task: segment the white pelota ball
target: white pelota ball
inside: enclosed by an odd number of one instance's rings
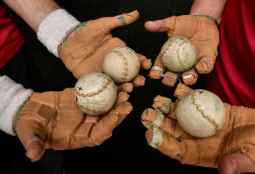
[[[81,110],[85,113],[91,115],[98,115],[103,114],[107,112],[112,108],[116,101],[117,95],[117,87],[114,83],[111,78],[106,75],[102,73],[92,73],[81,76],[75,86],[75,90],[77,103]]]
[[[138,75],[140,68],[141,65],[138,57],[135,51],[128,47],[117,47],[119,48],[115,48],[109,53],[105,56],[103,64],[103,72],[111,77],[114,81],[119,83],[126,82],[132,80]]]
[[[179,124],[186,132],[195,137],[202,138],[208,137],[213,135],[220,129],[224,126],[225,114],[225,110],[224,105],[220,98],[214,94],[206,90],[195,90],[189,95],[183,98],[178,102],[176,110],[176,116]]]
[[[189,40],[187,38],[178,36],[179,37],[171,37],[163,46],[161,50],[161,60],[164,66],[169,70],[175,72],[183,72],[190,69],[195,65],[197,61],[197,57],[196,50]]]

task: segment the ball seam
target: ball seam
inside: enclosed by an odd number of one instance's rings
[[[118,56],[122,58],[123,62],[124,65],[123,70],[121,73],[121,78],[120,76],[121,81],[126,81],[127,80],[128,72],[129,68],[128,70],[128,61],[126,57],[124,56],[126,55],[124,55],[120,52],[116,50],[113,51],[113,52],[118,55]]]
[[[159,56],[162,61],[162,57],[165,57],[165,55],[173,44],[173,42],[172,44],[171,42],[167,44],[169,45],[165,47],[167,48],[163,49],[162,50]]]
[[[94,92],[89,93],[85,94],[80,93],[77,89],[75,91],[77,96],[87,97],[91,97],[99,94],[105,90],[105,89],[113,82],[109,79],[108,78],[101,88]]]
[[[194,92],[191,96],[193,105],[195,106],[198,112],[200,112],[200,113],[204,119],[206,119],[209,123],[213,125],[215,129],[215,133],[219,128],[219,126],[213,119],[212,120],[210,116],[206,114],[204,110],[202,108],[200,104],[196,103],[196,97]]]
[[[90,97],[95,96],[103,92],[112,82],[110,79],[107,79],[105,83],[103,84],[102,88],[92,93],[84,94],[81,93],[77,91],[77,88],[75,91],[76,95],[76,99],[77,101],[77,96],[80,97]],[[97,113],[97,111],[95,109],[91,109],[87,107],[85,107],[81,105],[78,106],[81,107],[83,109],[93,113]]]
[[[180,57],[181,57],[180,54],[180,49],[186,44],[184,40],[183,43],[178,44],[177,47],[178,45],[177,50],[177,59],[180,66],[185,68],[186,70],[187,65],[182,61]]]

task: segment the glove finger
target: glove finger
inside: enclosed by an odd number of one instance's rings
[[[184,84],[189,86],[193,85],[197,82],[198,78],[198,74],[194,69],[190,69],[192,70],[187,71],[182,74],[182,79],[184,83]]]
[[[145,23],[145,28],[150,31],[153,32],[168,32],[169,37],[170,36],[179,35],[189,38],[193,38],[192,37],[197,30],[196,30],[199,24],[196,18],[196,17],[189,15],[185,15],[178,17],[174,16],[161,20],[153,21],[149,21]]]
[[[169,17],[164,19],[152,21],[148,21],[145,23],[145,27],[148,31],[153,32],[166,32],[173,31],[175,27],[176,19],[176,18],[174,15],[173,17]]]
[[[174,96],[178,98],[178,99],[182,99],[180,98],[187,96],[192,90],[191,88],[184,84],[180,82],[179,82],[174,92]]]
[[[121,84],[119,87],[119,91],[128,92],[126,93],[131,93],[132,92],[134,87],[133,83],[129,82],[128,82]]]
[[[151,68],[152,64],[151,60],[145,57],[144,55],[137,53],[138,56],[141,63],[141,68],[147,70],[149,70]]]
[[[213,56],[209,57],[205,56],[207,57],[202,57],[196,65],[196,67],[195,67],[198,73],[203,74],[208,74],[208,73],[212,72],[213,69],[215,64],[216,59],[217,58]]]
[[[203,142],[200,142],[200,139],[186,138],[178,138],[178,139],[164,132],[164,131],[157,127],[153,127],[153,128],[147,130],[146,135],[146,139],[149,145],[154,148],[158,150],[163,154],[167,155],[171,158],[175,159],[184,164],[195,165],[206,167],[216,167],[216,159],[218,151],[218,147],[214,144],[215,140],[209,141],[205,139],[201,140]],[[207,150],[210,149],[210,151]]]
[[[112,17],[106,17],[99,19],[101,24],[102,24],[102,26],[106,27],[108,31],[110,31],[114,29],[119,27],[128,25],[136,21],[139,17],[139,12],[136,10],[128,13],[123,13],[123,14]]]
[[[17,134],[23,145],[26,150],[26,156],[32,161],[38,161],[43,155],[45,151],[45,142],[47,138],[46,130],[40,121],[32,118],[21,118],[17,121],[16,130]]]
[[[167,71],[163,76],[162,83],[163,84],[169,87],[174,87],[178,80],[178,74],[176,73],[171,72]]]
[[[159,79],[163,76],[164,70],[163,63],[162,65],[161,58],[161,52],[156,59],[153,66],[152,67],[149,73],[149,77],[153,79]]]
[[[157,127],[165,133],[172,136],[172,137],[179,138],[190,138],[190,135],[187,134],[178,126],[177,121],[174,120],[164,116],[160,111],[157,111],[149,108],[144,111],[142,115],[142,122],[144,126],[148,129],[150,129],[153,127]]]
[[[125,103],[118,104],[115,109],[114,109],[106,115],[102,117],[102,119],[97,122],[92,129],[90,137],[89,137],[94,144],[100,144],[112,135],[112,133],[113,129],[119,125],[129,114],[132,110],[132,105],[128,102],[123,102]]]
[[[196,69],[199,74],[206,74],[210,73],[213,69],[216,60],[217,54],[217,49],[218,43],[213,44],[208,41],[203,42],[199,40],[197,41],[192,40],[192,44],[193,44],[196,49],[197,47],[198,56],[197,54],[198,60],[198,61],[196,65]],[[211,39],[213,39],[212,37]]]
[[[161,96],[160,97],[159,95],[154,98],[152,107],[156,110],[157,110],[163,113],[165,117],[166,117],[176,120],[175,110],[176,108],[176,103],[172,102],[173,101],[169,98]]]
[[[175,17],[176,18],[171,20],[174,20],[171,22],[170,20],[168,23],[170,29],[168,32],[169,37],[172,36],[183,36],[189,39],[192,39],[195,34],[198,30],[198,28],[203,28],[200,26],[198,26],[202,23],[198,22],[201,20],[201,16],[185,15],[181,15],[183,16]],[[207,17],[204,17],[203,19],[207,20]]]
[[[216,159],[218,155],[218,141],[217,141],[219,137],[215,137],[206,139],[197,139],[190,137],[183,138],[183,137],[176,138],[169,134],[165,132],[161,129],[157,127],[153,127],[149,129],[148,129],[146,133],[146,139],[149,145],[158,150],[162,153],[185,164],[196,165],[207,167],[215,167],[216,165]]]
[[[123,91],[122,91],[120,92],[119,92],[116,104],[118,104],[128,101],[128,100],[130,96],[127,92]]]
[[[148,144],[152,147],[160,151],[161,153],[166,155],[170,157],[171,158],[176,159],[181,162],[182,160],[182,156],[183,156],[185,151],[184,150],[185,144],[181,143],[171,136],[170,136],[163,131],[157,127],[153,127],[153,128],[147,130],[145,136]]]
[[[133,81],[133,85],[136,87],[140,87],[145,85],[145,81],[146,81],[145,77],[141,75],[138,75]]]

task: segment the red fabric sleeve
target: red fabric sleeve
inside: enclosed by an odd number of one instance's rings
[[[0,2],[0,69],[4,67],[17,53],[22,46],[24,42],[24,39],[21,33],[17,27],[15,23],[12,18],[8,15],[8,9],[3,2]]]

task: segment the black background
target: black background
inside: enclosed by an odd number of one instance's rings
[[[145,87],[136,89],[132,94],[130,100],[135,107],[133,111],[130,115],[113,133],[113,137],[106,141],[103,145],[93,148],[87,148],[76,150],[61,152],[51,152],[46,155],[43,160],[38,163],[31,164],[24,156],[24,151],[17,139],[2,134],[7,141],[1,142],[0,146],[5,146],[5,150],[8,154],[3,164],[6,168],[17,168],[17,170],[33,170],[39,173],[43,171],[42,166],[56,166],[55,161],[62,161],[67,174],[76,173],[116,172],[120,173],[131,172],[143,172],[158,173],[165,172],[173,174],[206,173],[217,173],[215,169],[210,169],[181,165],[177,162],[161,154],[147,145],[144,135],[145,130],[140,121],[140,116],[143,110],[152,104],[153,97],[159,94],[171,97],[172,90],[164,87],[157,81],[147,79]],[[91,0],[77,0],[73,1],[63,0],[58,0],[58,3],[69,11],[81,21],[85,21],[104,16],[110,16],[133,10],[138,9],[141,15],[140,19],[135,23],[127,27],[123,27],[113,31],[113,35],[121,38],[132,48],[136,51],[154,60],[167,37],[166,33],[149,33],[144,28],[144,23],[146,20],[159,19],[175,15],[179,15],[188,13],[193,0]],[[21,64],[20,61],[26,61],[26,71],[18,76],[29,76],[29,80],[34,82],[23,82],[24,86],[31,87],[36,91],[61,90],[67,87],[72,87],[76,81],[71,74],[65,68],[61,61],[52,55],[38,42],[34,33],[18,18],[19,25],[26,36],[27,43],[18,59],[9,64],[6,73],[18,82],[17,74],[20,70],[16,68],[15,64]],[[13,169],[8,169],[9,173],[14,173]],[[24,68],[20,65],[20,69],[24,72]],[[141,72],[145,75],[149,72]]]

